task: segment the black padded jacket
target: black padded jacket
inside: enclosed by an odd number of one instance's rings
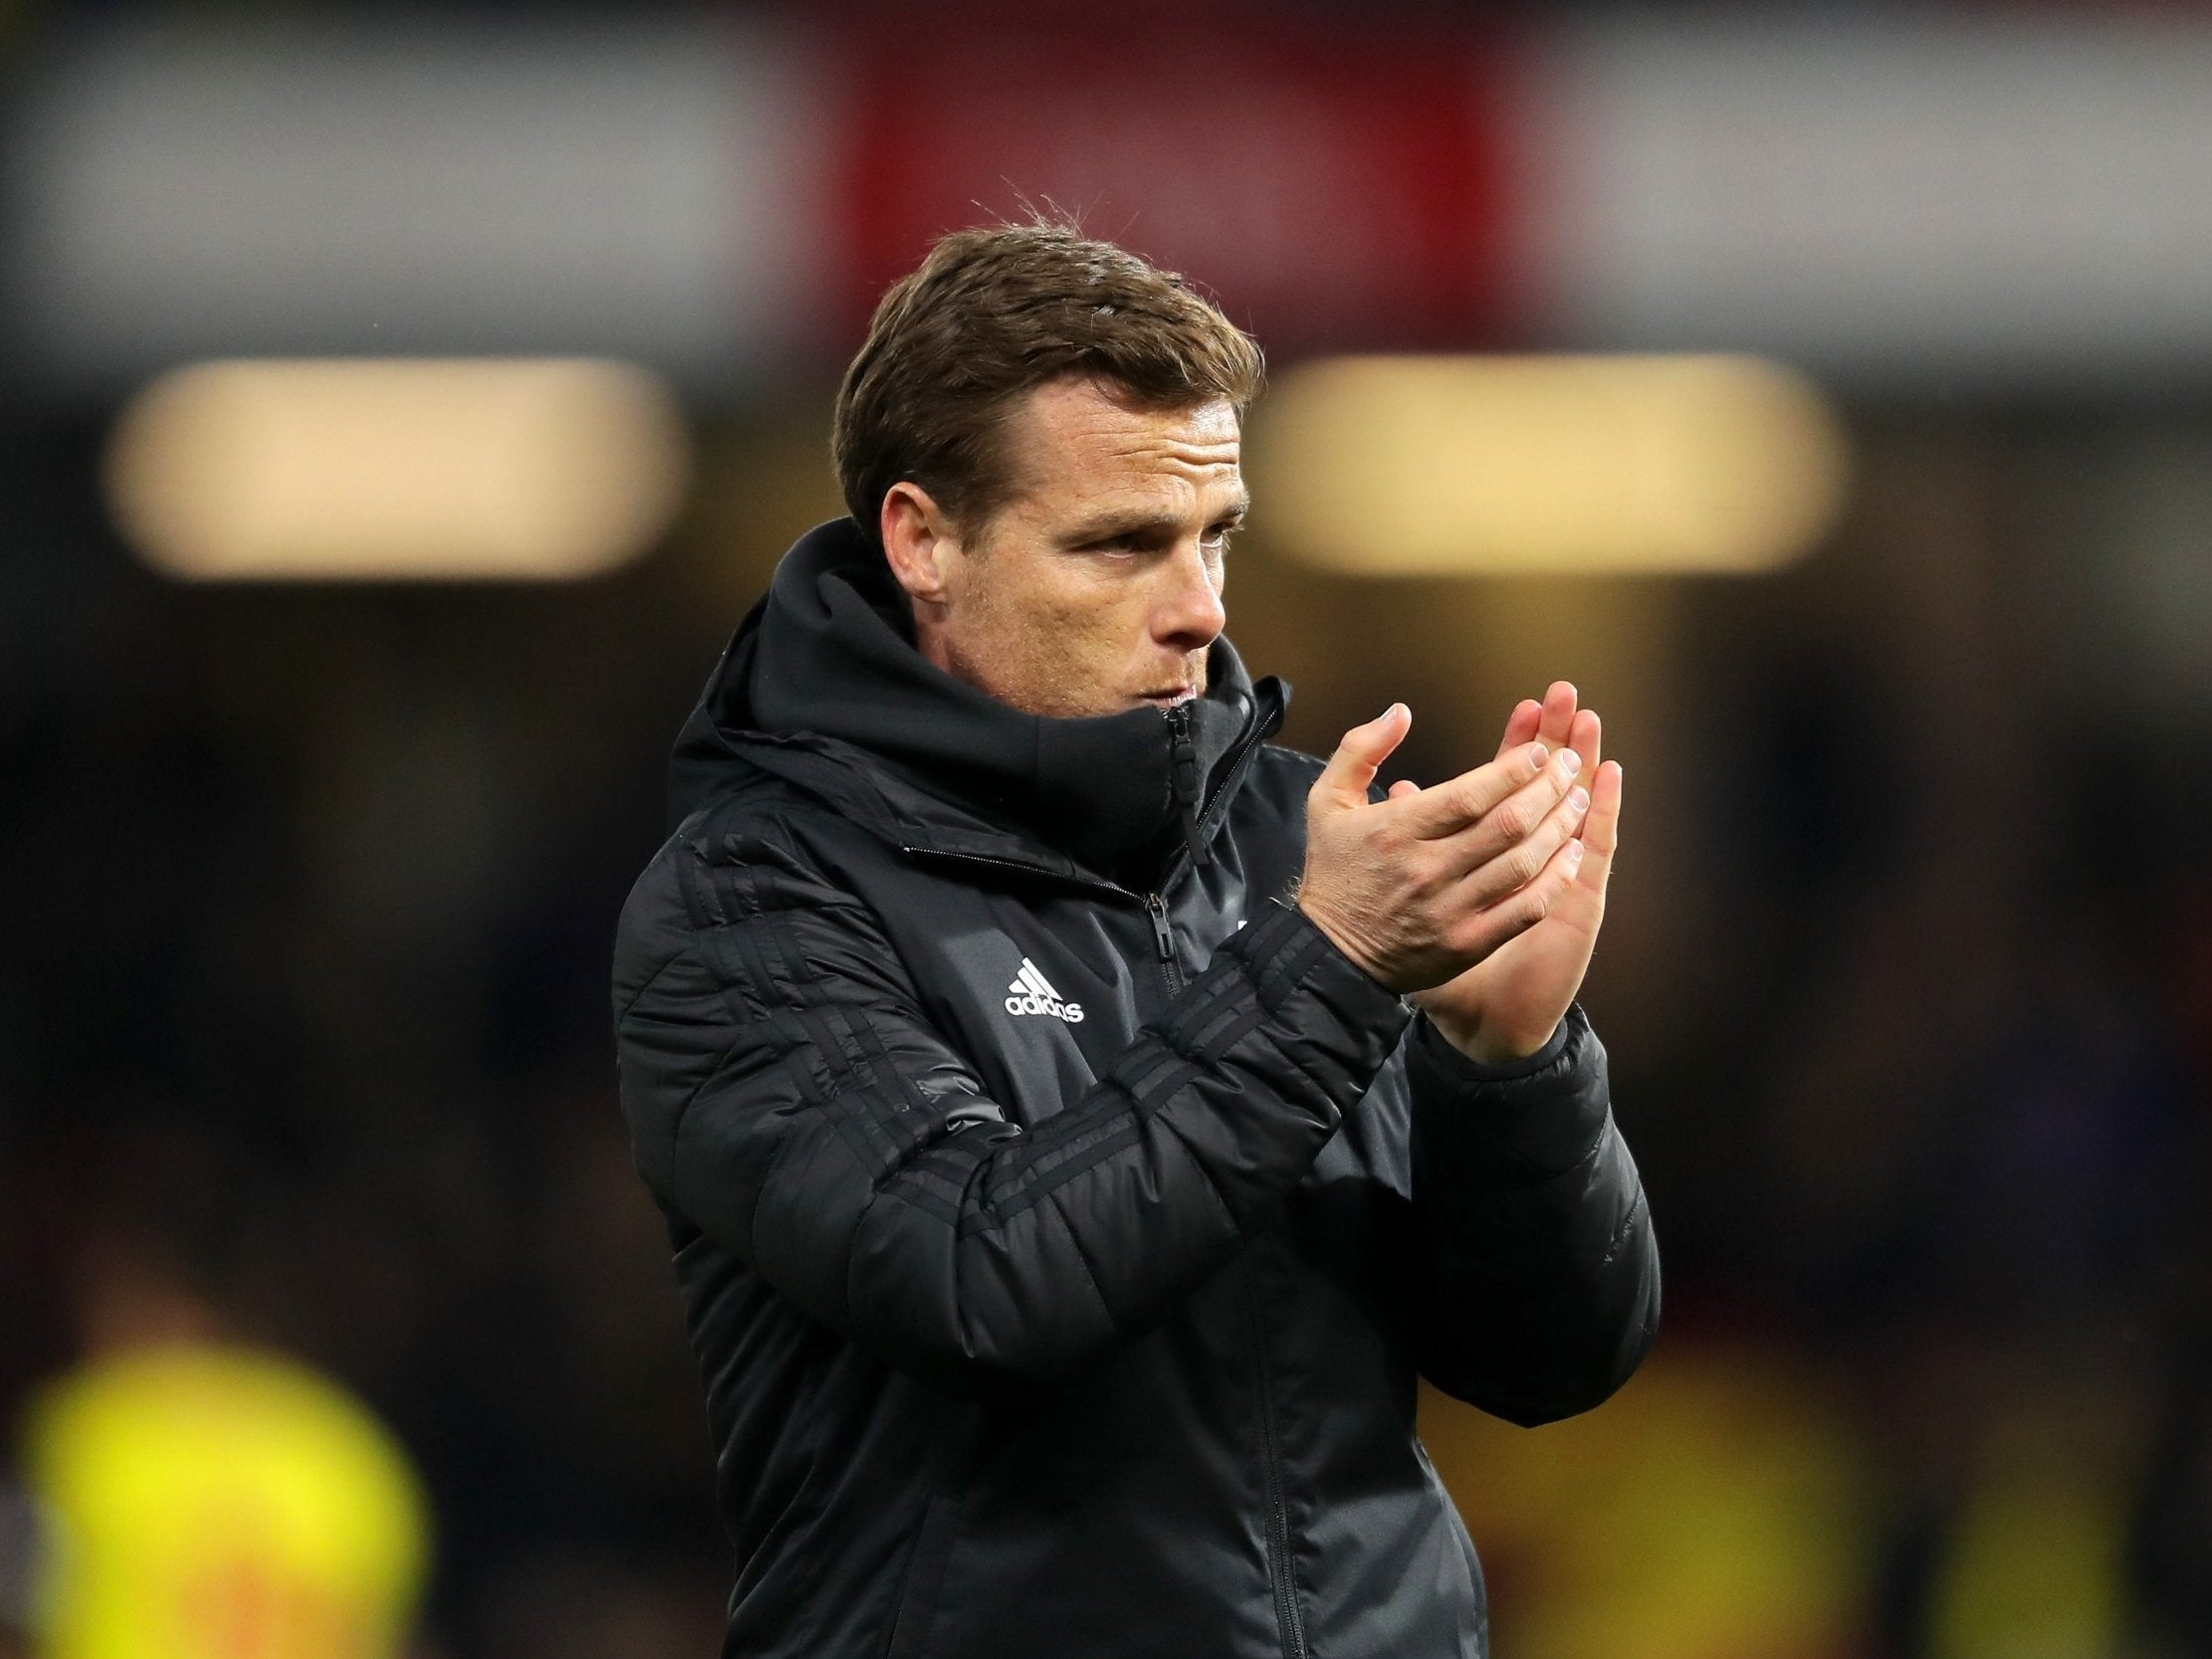
[[[1416,1379],[1528,1425],[1596,1405],[1641,1362],[1659,1319],[1658,1260],[1637,1171],[1611,1118],[1603,1050],[1578,1006],[1545,1051],[1504,1070],[1470,1065],[1285,902],[1303,860],[1303,799],[1320,763],[1265,741],[1281,722],[1283,688],[1250,681],[1224,639],[1202,701],[1081,721],[1028,718],[935,670],[914,650],[897,595],[847,519],[796,545],[717,668],[678,747],[676,828],[623,910],[613,972],[621,1095],[637,1165],[665,1216],[718,1455],[718,1499],[739,1557],[724,1653],[813,1659],[1440,1659],[1486,1653],[1486,1600],[1475,1554],[1416,1435]]]

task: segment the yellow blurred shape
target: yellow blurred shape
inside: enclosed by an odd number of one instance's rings
[[[37,1652],[45,1659],[383,1659],[402,1648],[428,1562],[427,1505],[403,1453],[371,1415],[333,1384],[289,1359],[247,1350],[176,1346],[141,1349],[95,1365],[56,1385],[34,1410],[27,1446],[30,1487],[58,1533],[43,1587]]]
[[[673,398],[659,379],[632,365],[596,359],[224,360],[180,368],[148,385],[122,413],[108,454],[108,490],[122,532],[150,565],[180,579],[564,579],[599,574],[640,554],[669,524],[680,503],[690,465],[686,432]]]
[[[1842,507],[1850,463],[1842,424],[1816,385],[1770,360],[1730,355],[1644,356],[1351,357],[1314,361],[1287,374],[1256,415],[1249,464],[1269,540],[1304,562],[1354,575],[1438,575],[1501,572],[1759,572],[1805,553],[1830,527]]]
[[[2129,1484],[2124,1470],[2097,1454],[2095,1425],[2069,1420],[2064,1412],[2028,1407],[2000,1421],[1981,1457],[1977,1480],[1952,1519],[1945,1553],[1933,1576],[1928,1653],[1936,1659],[2074,1659],[2126,1652]]]
[[[1515,1428],[1434,1392],[1423,1395],[1421,1430],[1435,1465],[1456,1501],[1489,1574],[1496,1650],[1526,1659],[1590,1659],[1599,1654],[1641,1659],[1826,1659],[1855,1650],[1873,1592],[1873,1512],[1860,1448],[1836,1405],[1781,1356],[1738,1346],[1707,1349],[1679,1341],[1656,1353],[1618,1397],[1586,1415],[1531,1431]]]

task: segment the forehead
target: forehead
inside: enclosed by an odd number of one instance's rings
[[[1017,493],[1035,503],[1089,498],[1108,493],[1144,492],[1180,495],[1239,489],[1240,426],[1234,408],[1224,399],[1178,410],[1155,410],[1128,406],[1086,379],[1053,381],[1030,392],[1009,422],[1007,455]]]

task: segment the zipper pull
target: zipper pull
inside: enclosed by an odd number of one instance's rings
[[[1188,705],[1177,705],[1168,711],[1171,741],[1171,776],[1175,799],[1183,824],[1187,845],[1195,865],[1204,866],[1210,862],[1210,852],[1199,825],[1199,793],[1198,760]]]
[[[1163,963],[1173,965],[1175,958],[1175,949],[1165,899],[1158,892],[1145,895],[1144,905],[1153,927],[1158,953]]]

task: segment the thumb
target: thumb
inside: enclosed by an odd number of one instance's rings
[[[1403,703],[1393,703],[1379,718],[1346,732],[1312,789],[1313,802],[1341,810],[1368,804],[1368,791],[1382,762],[1400,745],[1411,726],[1411,712]]]

